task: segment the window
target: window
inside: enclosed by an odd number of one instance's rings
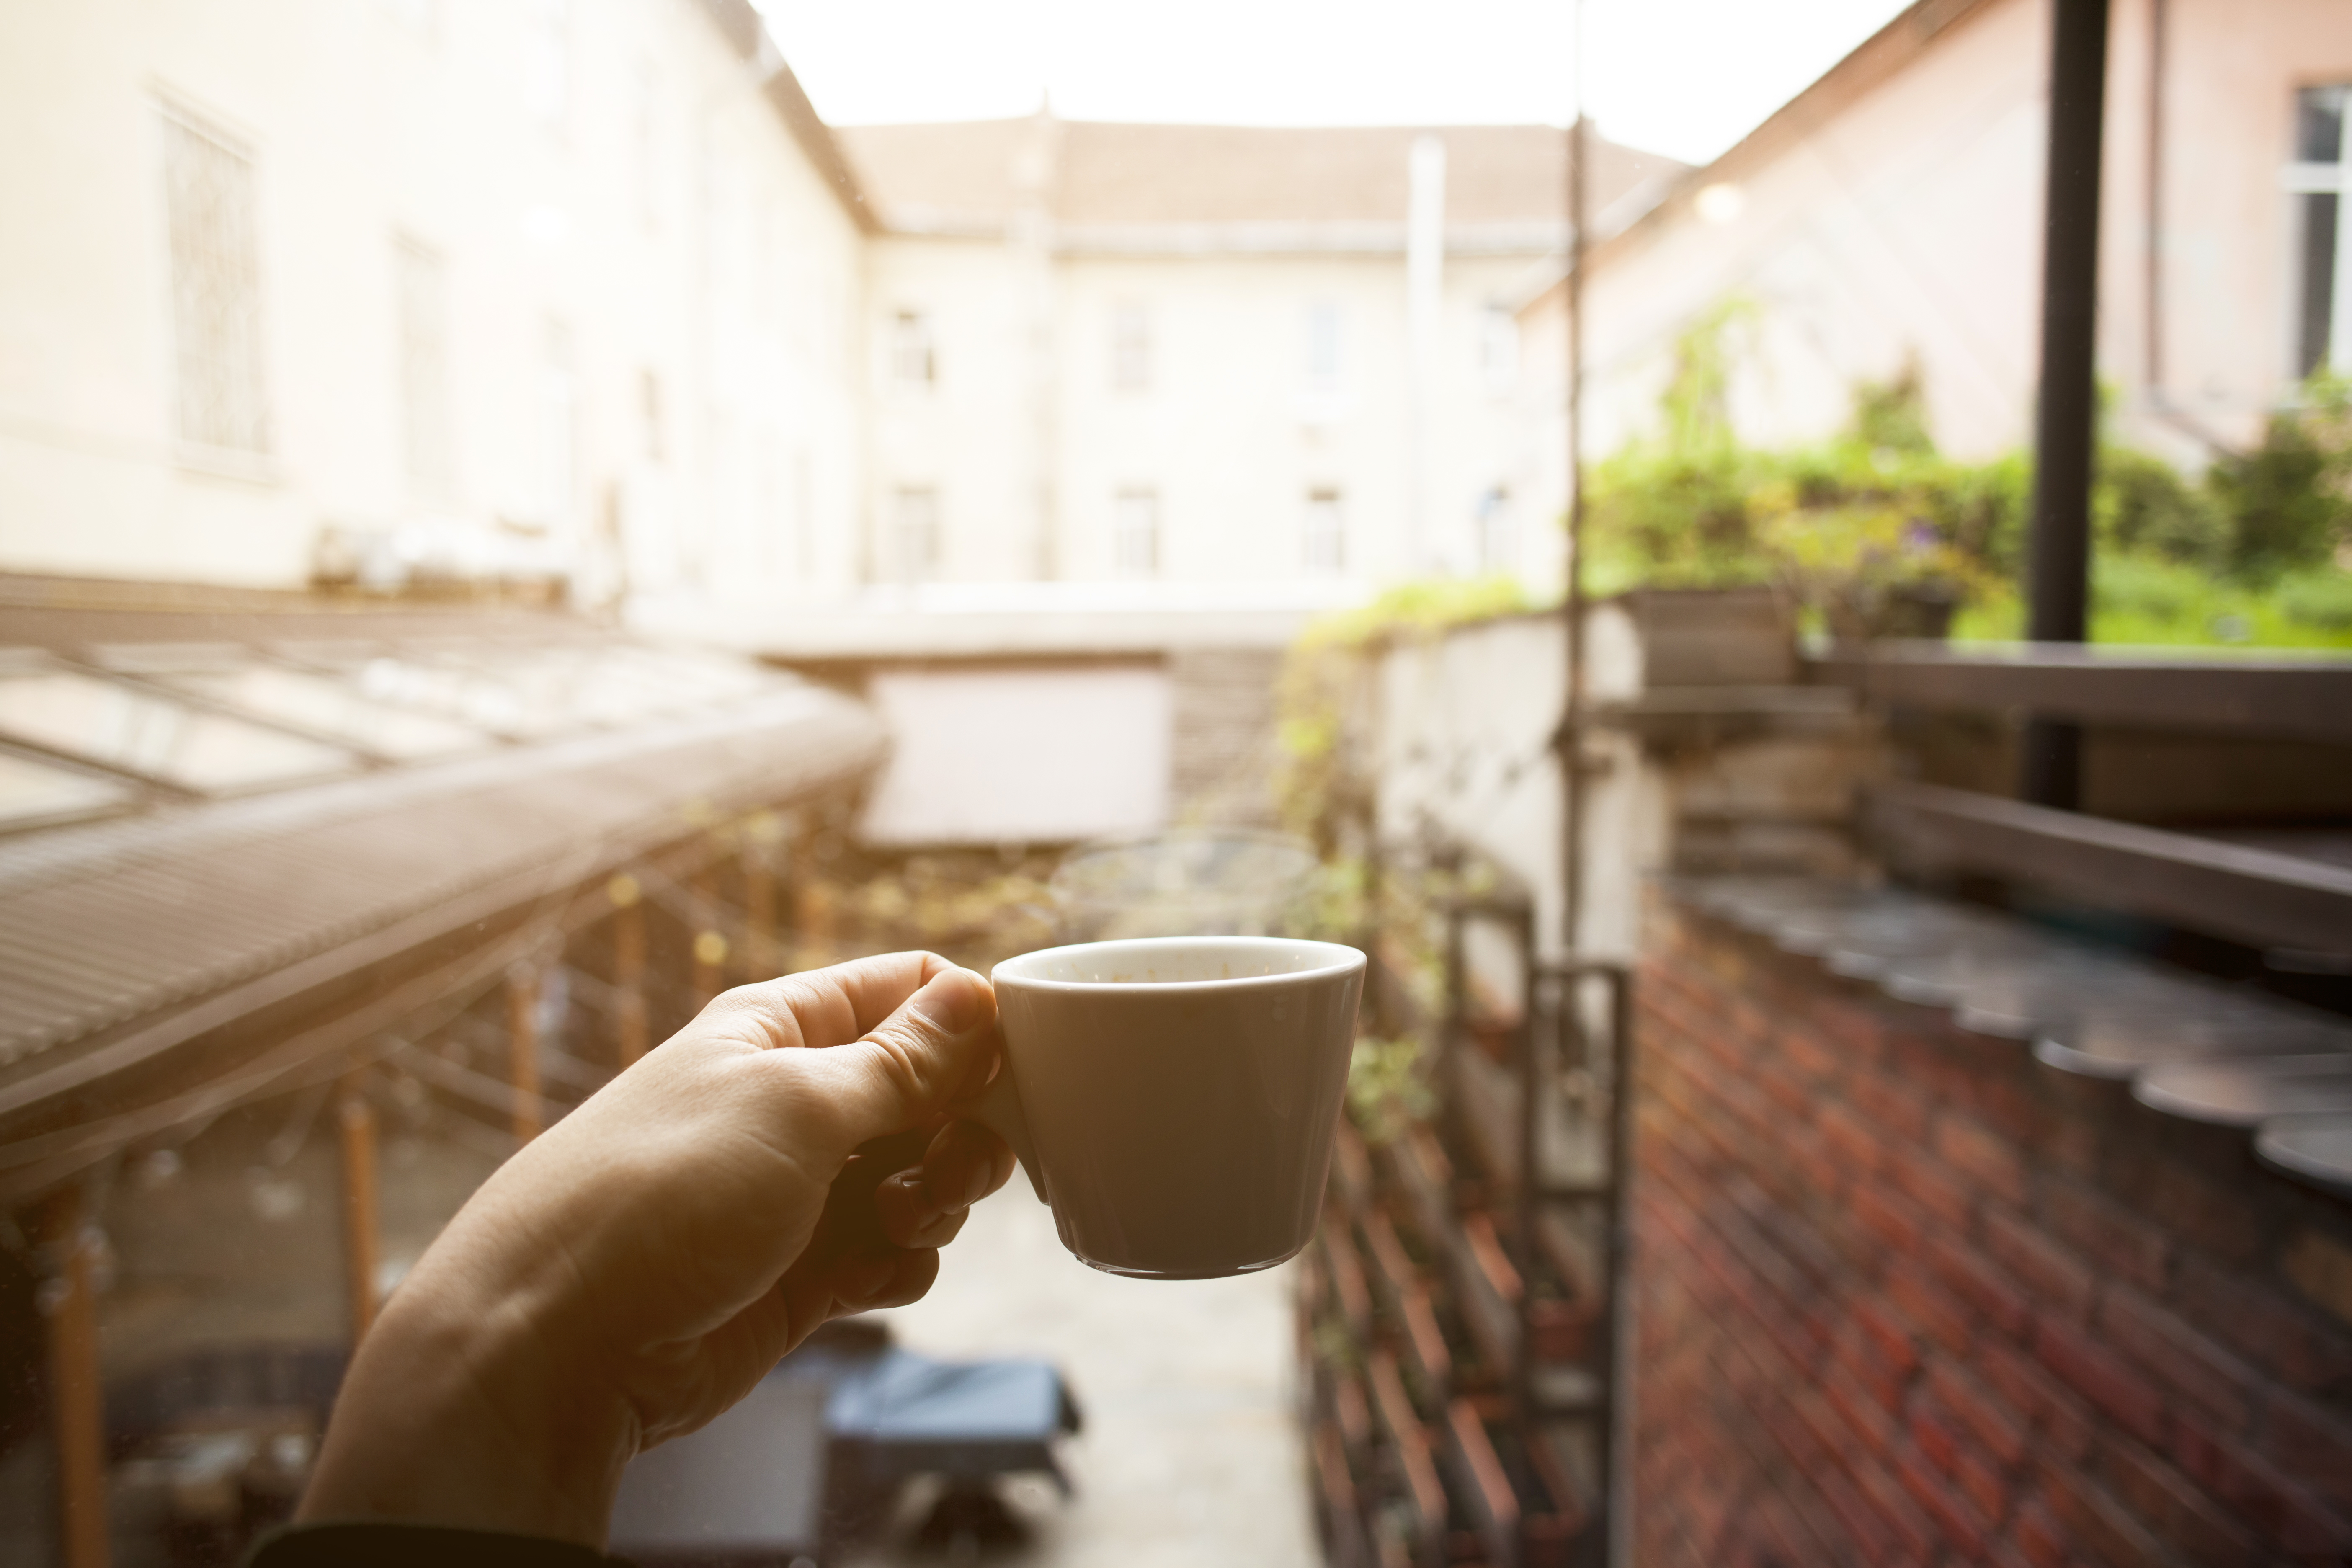
[[[568,522],[573,516],[576,496],[576,400],[572,335],[567,324],[550,321],[544,335],[541,375],[541,520],[552,526]]]
[[[163,123],[165,177],[175,332],[179,436],[202,446],[257,454],[269,450],[269,436],[262,361],[257,245],[252,163],[226,139],[177,114],[167,112]]]
[[[1148,577],[1156,574],[1159,565],[1159,500],[1156,490],[1149,489],[1128,489],[1118,492],[1114,504],[1111,549],[1113,569],[1121,576]]]
[[[1111,361],[1110,378],[1114,391],[1139,392],[1148,390],[1151,381],[1151,341],[1148,310],[1139,303],[1129,302],[1117,305],[1112,310],[1110,340]]]
[[[1480,314],[1479,368],[1489,395],[1505,396],[1515,389],[1518,368],[1519,337],[1517,318],[1508,306],[1493,302],[1484,307]]]
[[[642,427],[644,458],[650,462],[660,463],[666,460],[667,450],[663,401],[660,379],[656,372],[649,367],[640,373],[639,398]]]
[[[1482,570],[1489,574],[1511,574],[1517,566],[1518,539],[1508,489],[1497,486],[1488,489],[1481,499],[1477,510],[1478,545]]]
[[[523,97],[528,109],[549,126],[561,128],[568,114],[570,93],[570,0],[530,0],[523,66]]]
[[[1339,306],[1334,301],[1318,300],[1308,305],[1306,320],[1306,384],[1310,395],[1329,396],[1339,392],[1341,374],[1341,324]]]
[[[891,378],[901,385],[928,386],[936,380],[936,362],[930,320],[925,312],[903,310],[896,313],[892,322],[889,354]]]
[[[796,451],[793,458],[792,482],[792,499],[794,552],[793,559],[800,575],[804,578],[814,577],[816,566],[816,552],[814,481],[810,453],[803,447]]]
[[[445,499],[452,489],[452,445],[448,387],[446,297],[445,267],[437,254],[412,241],[394,240],[400,384],[403,410],[405,467],[411,485],[422,495]]]
[[[2299,377],[2325,369],[2352,374],[2352,200],[2347,200],[2347,178],[2352,167],[2352,85],[2305,89],[2298,93],[2295,158],[2287,180],[2299,209],[2296,247],[2299,268],[2294,370]]]
[[[894,496],[891,522],[892,574],[900,582],[911,584],[922,581],[936,569],[940,550],[939,509],[936,490],[928,487],[900,488]]]
[[[1309,491],[1305,514],[1303,561],[1309,574],[1334,575],[1344,571],[1346,563],[1345,523],[1340,493],[1334,489],[1318,489]]]

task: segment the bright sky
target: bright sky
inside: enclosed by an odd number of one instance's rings
[[[1270,124],[1567,122],[1573,111],[1570,71],[1572,0],[758,0],[782,50],[824,118],[841,124],[1015,116],[1034,110],[1043,93],[1065,118]],[[1906,0],[1586,0],[1587,98],[1597,124],[1614,139],[1698,163],[1709,161],[1903,9]]]

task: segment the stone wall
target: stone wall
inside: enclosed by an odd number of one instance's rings
[[[2352,1552],[2352,1208],[2261,1170],[2242,1133],[2176,1121],[2137,1106],[2123,1086],[2052,1073],[2015,1044],[1961,1034],[1944,1015],[1885,1001],[1694,912],[1654,906],[1638,988],[1642,1052],[1637,1191],[1636,1560],[1645,1564],[2344,1563]]]

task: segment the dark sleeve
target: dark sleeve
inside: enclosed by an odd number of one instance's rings
[[[286,1527],[264,1537],[246,1556],[244,1568],[630,1568],[627,1560],[606,1555],[582,1545],[541,1537],[404,1523],[322,1523]]]

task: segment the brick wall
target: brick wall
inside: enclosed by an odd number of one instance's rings
[[[1873,1563],[2246,1563],[2352,1562],[2352,1207],[2271,1175],[2255,1164],[2245,1135],[2182,1122],[2137,1107],[2123,1088],[2042,1068],[2020,1045],[1962,1034],[1940,1014],[1892,1003],[1690,911],[1655,909],[1639,988],[1642,1055],[1636,1225],[1639,1342],[1635,1449],[1640,1563],[1648,1565]]]

